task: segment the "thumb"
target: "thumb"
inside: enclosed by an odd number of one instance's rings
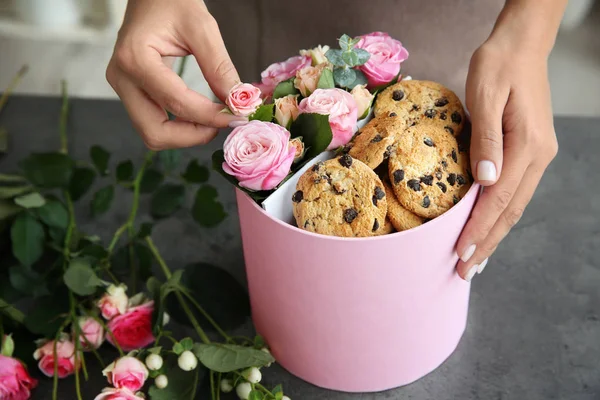
[[[231,88],[240,81],[238,73],[231,60],[224,43],[216,20],[207,11],[200,22],[196,21],[188,26],[189,33],[185,36],[189,38],[188,46],[196,59],[201,69],[204,76],[213,92],[221,101],[225,100]]]
[[[470,151],[471,157],[471,166],[475,180],[483,186],[493,185],[499,178],[502,169],[503,155],[503,141],[502,122],[504,109],[508,95],[504,96],[495,88],[477,89],[471,91],[467,90],[467,103],[471,119],[472,126],[471,147]]]

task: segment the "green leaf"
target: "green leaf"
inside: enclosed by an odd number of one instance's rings
[[[177,184],[167,183],[161,186],[154,194],[151,201],[151,215],[155,218],[164,218],[169,216],[178,210],[181,206],[185,197],[185,186]]]
[[[153,256],[149,248],[145,245],[141,243],[135,243],[134,248],[135,255],[136,255],[140,279],[145,280],[152,276],[152,272]]]
[[[222,204],[218,200],[218,191],[212,186],[207,184],[201,187],[197,190],[192,210],[192,214],[195,221],[200,225],[204,227],[214,227],[221,223],[228,215],[225,211]]]
[[[299,115],[297,119],[292,123],[291,130],[291,137],[302,137],[306,149],[305,160],[310,160],[325,150],[331,142],[333,136],[329,122],[329,117],[325,115],[309,113]]]
[[[0,173],[0,183],[4,184],[7,183],[19,183],[23,184],[27,182],[25,177],[20,175],[14,174],[6,174]]]
[[[53,227],[63,229],[63,230],[67,228],[69,222],[69,218],[68,211],[60,201],[56,200],[48,200],[45,205],[37,209],[36,213],[39,219],[45,224],[50,227]]]
[[[177,149],[171,149],[167,150],[159,151],[158,156],[161,164],[165,171],[170,172],[177,168],[181,160],[181,151]]]
[[[279,393],[274,393],[275,395],[275,400],[282,400],[284,395],[283,392],[277,392]]]
[[[184,350],[192,351],[194,343],[192,339],[188,337],[186,337],[180,341],[180,343],[182,346]]]
[[[352,38],[347,35],[348,34],[344,34],[338,39],[339,47],[344,51],[346,51],[352,48],[352,42],[353,42]]]
[[[73,160],[65,154],[57,153],[36,153],[21,161],[19,165],[23,170],[25,175],[30,182],[36,186],[43,188],[50,188],[67,187],[72,177],[74,164]]]
[[[46,284],[46,278],[42,275],[24,266],[20,265],[10,267],[9,272],[9,278],[12,286],[20,292],[30,296],[38,297],[50,294]]]
[[[103,246],[96,244],[92,244],[85,246],[80,252],[81,257],[82,256],[88,256],[93,258],[97,260],[101,260],[108,256],[108,252],[107,251]]]
[[[273,120],[274,114],[274,104],[264,104],[260,106],[259,106],[255,113],[254,112],[251,116],[250,114],[249,120],[257,120],[266,122],[270,122]]]
[[[208,168],[199,164],[197,158],[189,162],[187,166],[186,171],[182,174],[182,178],[189,183],[203,183],[208,181],[210,172]]]
[[[152,325],[153,333],[156,337],[162,329],[163,325],[165,308],[165,302],[162,295],[163,290],[161,289],[164,287],[160,281],[156,277],[151,276],[147,281],[146,285],[149,293],[154,301],[154,311],[152,317]]]
[[[271,391],[273,395],[283,394],[282,384],[277,384],[279,385],[275,386],[273,390]]]
[[[79,167],[74,169],[72,177],[68,189],[70,194],[73,201],[77,201],[90,189],[94,182],[96,175],[95,171],[93,169],[84,167]]]
[[[321,75],[319,79],[317,87],[323,89],[335,88],[335,85],[332,72],[329,68],[325,68],[321,73]]]
[[[345,66],[345,63],[342,57],[342,51],[338,49],[329,49],[325,54],[326,57],[334,66],[341,67]]]
[[[153,227],[153,223],[142,223],[140,227],[139,231],[137,235],[138,238],[143,239],[146,237],[151,235]]]
[[[164,180],[164,175],[159,171],[155,169],[150,168],[145,171],[140,183],[140,193],[150,193],[157,189]]]
[[[120,163],[118,165],[116,169],[116,174],[117,180],[121,182],[126,181],[131,181],[133,178],[134,168],[133,164],[131,160],[127,160]]]
[[[347,51],[342,54],[342,58],[346,64],[350,67],[355,67],[358,63],[358,55],[353,51]]]
[[[260,391],[256,390],[252,390],[249,394],[248,400],[262,400],[264,399],[263,395]]]
[[[262,351],[247,347],[237,345],[212,343],[210,344],[196,343],[194,346],[194,353],[202,364],[211,370],[223,373],[231,372],[237,370],[252,367],[261,367],[266,365],[275,361],[271,355]]]
[[[68,291],[63,287],[64,292],[58,291],[49,296],[44,296],[37,299],[26,315],[25,321],[25,325],[30,332],[36,334],[49,338],[54,337],[59,327],[61,326],[69,311]]]
[[[178,342],[173,345],[172,350],[175,354],[180,355],[183,353],[185,349],[184,348],[182,344]]]
[[[364,65],[370,58],[371,54],[366,50],[358,48],[354,48],[353,51],[356,55],[357,57],[357,61],[355,65],[356,66]]]
[[[12,357],[14,350],[14,340],[13,340],[11,335],[10,334],[3,337],[5,338],[0,337],[0,346],[1,344],[0,354],[7,357]]]
[[[298,89],[294,85],[294,77],[285,81],[280,82],[275,88],[273,94],[273,99],[277,99],[289,95],[295,95],[300,93]]]
[[[250,315],[250,305],[248,295],[244,287],[225,270],[206,263],[195,263],[185,267],[181,281],[187,287],[190,294],[203,309],[225,330],[233,329],[244,323]],[[174,297],[168,299],[167,306],[169,313],[177,322],[190,326],[189,320]],[[192,307],[193,311],[201,325],[208,330],[214,329],[204,317]]]
[[[84,296],[90,295],[95,293],[98,287],[103,285],[103,283],[98,277],[92,268],[89,260],[82,258],[78,258],[71,261],[63,277],[64,283],[74,292],[79,295]]]
[[[5,200],[0,199],[0,221],[10,218],[15,215],[19,213],[22,209],[22,208],[16,205],[11,201]]]
[[[352,84],[356,79],[356,74],[355,70],[348,68],[335,68],[333,72],[334,79],[336,84],[341,87],[346,88]]]
[[[259,335],[256,335],[254,339],[254,348],[259,349],[259,350],[266,346],[266,343],[263,337]]]
[[[29,267],[35,263],[43,255],[45,235],[42,224],[34,218],[31,214],[24,212],[19,215],[14,222],[11,228],[12,251],[16,259],[23,265]]]
[[[27,184],[22,185],[12,186],[0,186],[0,199],[10,199],[19,196],[24,195],[32,191],[33,187]]]
[[[197,396],[197,388],[202,368],[197,368],[193,371],[186,372],[180,369],[177,362],[177,355],[170,354],[164,357],[165,363],[164,369],[168,380],[168,386],[163,389],[159,389],[154,385],[150,386],[148,392],[150,400],[192,400],[199,398],[209,400],[211,397],[205,397]]]
[[[106,212],[110,209],[114,196],[114,185],[108,185],[98,190],[94,195],[91,204],[91,210],[92,216],[97,216]]]
[[[110,153],[102,147],[97,145],[95,145],[90,148],[90,157],[93,163],[97,170],[103,177],[109,174],[108,165],[110,157]]]
[[[356,78],[353,83],[348,86],[348,89],[352,90],[355,86],[360,85],[367,85],[368,81],[366,77],[362,71],[358,70],[354,70],[356,77]]]
[[[14,203],[24,208],[38,208],[44,206],[46,203],[46,201],[42,195],[37,192],[34,192],[18,197],[14,199]]]

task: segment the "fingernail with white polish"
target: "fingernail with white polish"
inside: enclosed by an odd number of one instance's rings
[[[234,128],[242,126],[248,123],[248,121],[246,120],[233,120],[235,121],[231,121],[228,125],[230,128]]]
[[[477,168],[477,181],[491,181],[495,182],[497,178],[497,173],[495,165],[492,161],[487,160],[483,160],[478,163]]]
[[[488,262],[489,258],[487,258],[479,264],[477,268],[477,273],[480,274],[482,273],[486,266]]]
[[[474,254],[476,249],[476,245],[474,244],[473,244],[469,246],[460,257],[463,262],[467,262],[473,255]]]
[[[472,282],[471,281],[478,269],[478,267],[477,265],[473,265],[470,269],[465,276],[465,281],[470,282]]]

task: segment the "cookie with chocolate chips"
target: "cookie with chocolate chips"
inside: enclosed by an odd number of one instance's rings
[[[425,121],[432,122],[440,126],[453,135],[459,135],[463,128],[466,118],[462,104],[454,92],[439,84],[431,81],[410,80],[399,82],[389,87],[378,95],[374,107],[374,116],[381,116],[395,114],[397,118],[403,119],[408,127]]]
[[[360,130],[349,144],[350,149],[348,154],[354,158],[360,160],[372,169],[375,169],[395,151],[396,136],[404,130],[405,126],[403,120],[396,118],[392,118],[383,116],[373,119]]]
[[[446,132],[443,127],[433,122],[424,122],[408,128],[399,136],[396,153],[392,154],[388,162],[389,180],[397,199],[404,208],[423,218],[435,218],[449,209],[455,204],[455,200],[463,197],[470,187],[471,179],[468,171],[469,165],[468,153],[458,151],[457,139]]]
[[[426,220],[403,207],[397,199],[389,183],[384,181],[385,190],[387,199],[388,211],[387,217],[393,226],[397,231],[403,231],[422,225]]]
[[[309,168],[300,178],[296,187],[296,191],[292,197],[293,211],[298,227],[305,230],[326,235],[349,237],[357,237],[374,236],[384,233],[386,229],[387,200],[383,184],[374,171],[362,162],[353,158],[347,153],[336,158],[320,163],[317,167]]]

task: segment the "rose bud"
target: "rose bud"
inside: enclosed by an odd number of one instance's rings
[[[366,118],[368,114],[374,97],[371,93],[366,87],[366,85],[357,85],[352,89],[351,94],[356,102],[358,119]]]
[[[129,300],[126,294],[126,286],[121,284],[120,286],[111,285],[107,288],[106,293],[97,303],[103,317],[107,320],[109,320],[118,315],[124,314],[126,312]]]
[[[127,389],[133,392],[141,389],[144,385],[149,373],[145,365],[135,357],[125,356],[112,363],[103,370],[103,375],[107,377],[108,382],[118,389]]]
[[[49,377],[54,377],[55,365],[57,363],[57,372],[58,378],[64,378],[74,373],[77,366],[75,364],[75,347],[73,343],[65,338],[63,338],[56,342],[56,360],[54,354],[55,340],[46,342],[34,352],[33,356],[35,360],[39,360],[38,366],[42,373]]]
[[[270,96],[277,85],[281,82],[289,79],[295,76],[295,75],[298,70],[311,65],[312,59],[308,56],[293,56],[284,61],[272,64],[261,73],[261,84],[260,89],[266,97]]]
[[[309,66],[302,69],[296,72],[296,77],[294,80],[294,86],[299,90],[303,97],[307,97],[317,89],[318,83],[321,76],[322,72],[325,68],[329,68],[327,64],[320,64],[316,66]]]
[[[262,103],[261,90],[252,84],[244,83],[238,83],[230,89],[229,93],[226,99],[226,104],[234,115],[238,116],[247,117],[253,114]]]
[[[326,45],[324,46],[319,45],[312,49],[304,50],[300,50],[300,55],[305,56],[310,56],[312,60],[312,65],[316,65],[329,62],[326,56],[326,54],[330,47]]]
[[[291,122],[295,121],[299,113],[297,100],[299,95],[288,95],[274,100],[275,108],[275,118],[278,124],[287,129],[291,124]]]
[[[98,321],[91,317],[80,317],[77,321],[79,328],[79,341],[82,349],[89,351],[99,348],[104,341],[104,328]],[[73,326],[73,337],[76,337],[77,333],[77,328]]]
[[[294,138],[290,140],[290,145],[294,147],[295,149],[294,163],[298,162],[299,161],[303,158],[305,152],[305,148],[304,143],[303,143],[301,138],[297,137],[299,138]]]

